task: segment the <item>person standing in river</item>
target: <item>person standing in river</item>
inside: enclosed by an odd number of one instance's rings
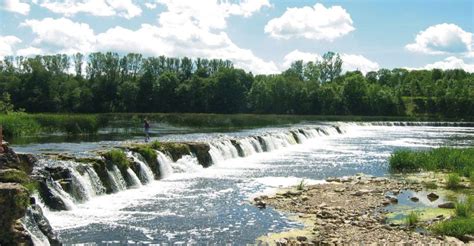
[[[145,142],[148,142],[150,140],[150,136],[149,132],[150,128],[150,125],[146,117],[144,120],[144,124],[145,138]]]

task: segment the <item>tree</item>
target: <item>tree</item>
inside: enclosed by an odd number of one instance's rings
[[[332,81],[340,75],[342,71],[342,60],[339,55],[339,54],[332,52],[328,52],[323,55],[323,59],[321,63],[319,65],[321,68],[321,81],[324,82],[330,82]]]

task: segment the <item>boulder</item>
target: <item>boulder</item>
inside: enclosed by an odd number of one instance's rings
[[[24,216],[27,208],[29,204],[29,195],[27,190],[22,185],[15,183],[0,183],[0,245],[7,245],[14,244],[18,243],[18,237],[22,235],[20,231],[15,229],[16,220],[17,220]],[[25,236],[20,238],[26,238]]]
[[[67,210],[67,207],[63,200],[53,192],[50,189],[47,183],[53,181],[47,180],[41,180],[39,183],[38,191],[43,200],[44,203],[52,210]]]
[[[58,239],[57,235],[53,230],[48,220],[44,215],[40,206],[39,206],[35,204],[30,207],[32,208],[28,210],[28,211],[33,218],[41,232],[48,238],[48,240],[52,246],[58,245],[62,245]]]
[[[455,204],[452,202],[444,202],[446,203],[439,204],[438,207],[441,208],[449,209],[453,209],[455,208]]]
[[[440,196],[435,193],[432,192],[428,194],[427,197],[430,201],[434,201],[438,199],[439,197]]]

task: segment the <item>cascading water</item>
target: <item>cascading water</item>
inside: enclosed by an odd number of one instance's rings
[[[37,246],[49,246],[50,244],[48,238],[42,233],[33,217],[34,216],[32,211],[30,207],[28,208],[27,209],[26,214],[22,219],[21,217],[20,221],[23,225],[23,226],[30,235],[34,245]]]
[[[215,143],[210,143],[210,150],[209,152],[211,156],[213,163],[218,163],[224,160],[235,158],[239,157],[238,151],[236,147],[228,140],[222,140],[224,141],[213,142]]]
[[[158,165],[161,178],[165,178],[170,176],[173,172],[173,169],[171,165],[172,161],[170,157],[159,151],[156,151],[157,155],[157,160],[159,165]]]
[[[73,195],[78,201],[84,201],[88,200],[93,196],[95,196],[95,192],[94,188],[89,179],[84,178],[75,168],[71,167],[67,169],[69,169],[71,176]]]
[[[70,210],[74,208],[75,206],[73,200],[73,198],[65,191],[63,189],[59,183],[58,182],[51,179],[46,182],[48,188],[55,197],[59,197],[63,202],[67,209]]]
[[[117,166],[113,165],[112,170],[107,170],[108,175],[111,182],[112,188],[115,192],[122,191],[120,190],[125,190],[127,186],[125,181],[122,176],[120,171]]]
[[[127,155],[130,159],[131,157],[133,161],[139,165],[139,177],[142,182],[142,183],[146,184],[149,183],[155,179],[153,172],[147,164],[145,164],[145,161],[143,161],[140,155],[136,153],[131,152],[127,152]]]
[[[238,144],[239,144],[243,152],[244,156],[248,156],[256,153],[256,150],[252,144],[250,138],[243,138],[245,139],[238,140]]]
[[[93,194],[98,195],[104,194],[106,190],[106,189],[101,181],[99,177],[95,171],[92,167],[86,165],[84,168],[85,172],[83,176],[85,176],[89,181],[93,189]]]
[[[190,155],[185,155],[174,163],[174,167],[175,167],[177,171],[182,172],[197,172],[203,169],[203,168],[199,163],[198,159],[194,156]]]
[[[128,180],[130,180],[132,187],[133,187],[137,188],[142,186],[140,179],[137,176],[133,171],[131,168],[127,168],[127,172]]]

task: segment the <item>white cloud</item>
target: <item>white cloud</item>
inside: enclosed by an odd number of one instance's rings
[[[473,34],[465,31],[455,24],[450,24],[444,23],[428,27],[426,30],[420,32],[416,37],[415,42],[405,46],[408,51],[430,54],[437,54],[468,53],[472,52],[473,40]]]
[[[314,63],[316,60],[320,60],[323,58],[318,54],[314,53],[302,52],[296,49],[289,53],[284,57],[283,66],[284,69],[289,68],[294,61],[302,60],[305,62],[313,61]]]
[[[343,72],[358,70],[365,74],[370,71],[378,71],[379,67],[378,63],[372,61],[361,55],[347,54],[342,54],[340,55],[343,62],[342,67]],[[316,53],[302,52],[298,50],[294,50],[286,55],[284,58],[284,61],[282,65],[283,70],[289,68],[292,62],[299,60],[303,60],[304,62],[313,61],[322,61],[322,56]]]
[[[307,6],[300,8],[288,8],[284,14],[280,17],[270,20],[265,27],[265,33],[268,33],[272,37],[279,39],[286,39],[302,37],[303,38],[317,40],[326,40],[330,41],[343,36],[354,30],[352,19],[348,12],[343,8],[339,6],[334,6],[327,8],[318,3],[311,7]]]
[[[379,70],[379,64],[370,60],[365,57],[361,55],[347,54],[342,54],[340,58],[344,61],[342,67],[343,71],[353,71],[357,70],[362,72],[364,74],[371,71],[375,71]]]
[[[462,69],[469,72],[474,73],[474,64],[470,64],[466,63],[462,59],[451,56],[446,58],[442,61],[440,61],[430,64],[427,65],[420,69],[432,69],[436,68],[445,70],[450,69]]]
[[[157,4],[153,3],[145,3],[145,6],[149,9],[155,9],[157,6]]]
[[[62,53],[73,53],[78,51],[85,52],[92,50],[92,46],[95,41],[95,36],[93,31],[88,24],[74,22],[66,18],[53,19],[51,18],[46,18],[42,20],[26,20],[20,25],[22,26],[29,27],[36,36],[32,43],[36,45],[51,46],[56,51]]]
[[[157,26],[143,23],[136,31],[118,26],[101,33],[95,34],[88,24],[74,22],[66,18],[54,19],[48,18],[41,20],[27,20],[21,25],[31,28],[36,37],[32,44],[42,48],[41,52],[53,53],[57,52],[70,54],[78,52],[86,53],[97,51],[135,52],[155,56],[161,55],[183,57],[181,56],[226,59],[231,60],[236,66],[257,73],[274,73],[278,72],[277,66],[272,62],[265,61],[254,55],[252,51],[238,47],[233,43],[225,32],[209,30],[191,22],[187,23],[180,19],[162,20],[160,15],[160,23],[167,23]],[[34,51],[33,48],[27,51]]]
[[[3,0],[3,3],[1,3],[0,8],[1,9],[3,9],[7,11],[18,13],[23,15],[27,15],[28,14],[30,10],[30,6],[28,3],[24,3],[19,0]]]
[[[0,57],[12,55],[14,55],[13,48],[16,45],[22,42],[20,39],[15,36],[0,36]]]
[[[42,49],[34,47],[28,47],[26,48],[20,49],[16,51],[16,55],[21,56],[32,56],[37,55],[44,54],[44,51]]]
[[[129,19],[141,15],[142,11],[140,7],[132,2],[132,0],[67,0],[61,1],[45,0],[40,1],[40,6],[41,6],[55,13],[62,14],[69,17],[82,12],[96,16],[113,16],[117,15]]]

